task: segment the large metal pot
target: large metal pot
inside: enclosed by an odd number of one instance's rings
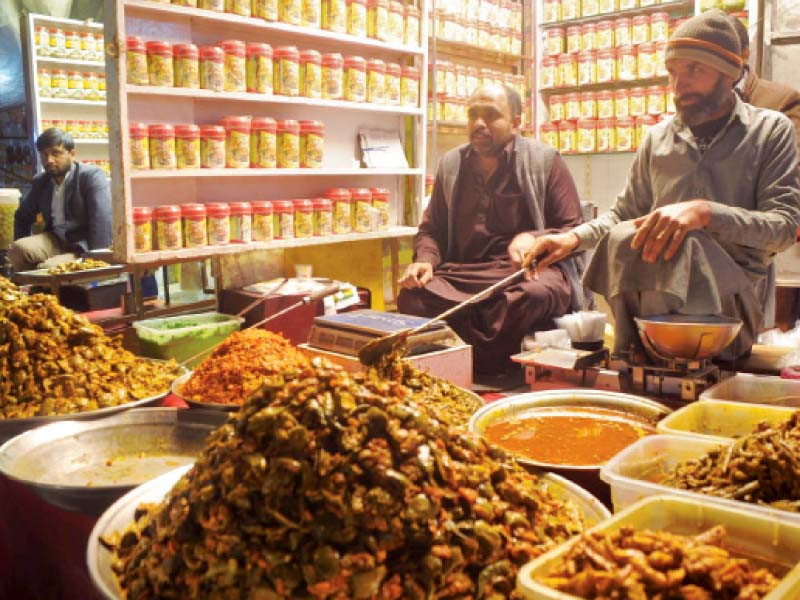
[[[654,426],[662,418],[673,411],[662,404],[646,398],[629,394],[608,391],[587,389],[564,389],[522,394],[492,402],[476,412],[470,421],[469,430],[484,437],[487,428],[494,423],[513,419],[534,417],[538,413],[552,412],[553,408],[579,411],[586,408],[598,408],[617,411],[630,416],[632,422],[639,424],[643,421]],[[610,506],[610,490],[607,484],[600,479],[599,474],[602,464],[590,465],[566,465],[554,464],[537,461],[521,456],[516,457],[519,463],[534,470],[557,473],[585,488],[600,499],[605,505]]]
[[[714,357],[735,339],[742,325],[742,321],[732,317],[712,315],[698,315],[666,314],[635,318],[640,337],[645,346],[654,350],[660,357],[668,359],[702,360]]]

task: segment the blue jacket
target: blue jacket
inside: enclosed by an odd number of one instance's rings
[[[30,236],[37,213],[41,213],[44,219],[46,232],[51,232],[57,236],[64,245],[65,251],[85,252],[110,247],[112,241],[111,206],[110,186],[105,172],[96,166],[74,162],[75,170],[68,180],[65,192],[65,224],[58,227],[54,226],[52,213],[53,179],[46,173],[40,173],[34,177],[31,190],[22,201],[15,213],[14,222],[14,239]]]

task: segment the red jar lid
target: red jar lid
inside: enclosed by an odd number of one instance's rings
[[[224,61],[224,55],[225,53],[221,47],[215,46],[201,46],[199,49],[199,55],[200,59],[205,60],[211,60],[215,62],[220,62]]]
[[[273,118],[269,117],[254,117],[251,121],[251,131],[261,131],[276,132],[276,122]]]
[[[645,24],[650,22],[650,17],[647,15],[642,15],[638,16],[634,16],[632,22],[634,25]]]
[[[187,218],[205,218],[207,213],[205,204],[200,203],[189,203],[181,205],[181,211],[182,217]]]
[[[419,71],[417,67],[411,66],[402,66],[402,76],[408,78],[417,79],[418,81],[420,74],[419,76]]]
[[[222,140],[225,138],[225,128],[221,126],[215,125],[202,125],[200,128],[201,137]]]
[[[637,122],[651,126],[657,124],[658,120],[656,116],[651,114],[648,114],[637,117]]]
[[[631,127],[634,125],[634,121],[633,117],[619,117],[616,119],[618,127],[619,126],[627,127]]]
[[[290,200],[273,200],[272,203],[274,213],[292,213],[294,210],[294,203]]]
[[[173,44],[173,52],[176,57],[194,58],[195,60],[198,56],[198,48],[193,44]]]
[[[300,127],[298,121],[289,119],[284,120],[277,120],[277,132],[292,133],[299,133]]]
[[[607,128],[616,126],[616,119],[613,117],[607,117],[598,120],[598,127],[603,128]]]
[[[312,200],[314,210],[328,210],[332,209],[332,203],[330,199],[324,198],[316,198]]]
[[[618,54],[622,55],[625,54],[636,55],[636,48],[630,45],[626,45],[628,46],[623,46],[619,48],[618,49]]]
[[[233,202],[229,204],[229,206],[231,215],[248,215],[252,214],[252,207],[250,202]]]
[[[296,46],[281,46],[274,49],[274,58],[287,58],[291,60],[299,60],[299,52]]]
[[[259,56],[272,57],[273,55],[272,48],[269,44],[263,43],[248,42],[246,45],[246,57]]]
[[[364,58],[360,56],[349,55],[344,58],[344,66],[347,68],[354,68],[358,70],[366,70],[366,62]]]
[[[433,184],[435,180],[435,176],[430,174],[429,174],[425,176],[425,181],[426,185],[431,184]]]
[[[569,54],[566,53],[558,55],[557,60],[559,64],[564,63],[569,63],[573,62],[577,59],[576,58],[573,54]]]
[[[324,125],[321,121],[307,120],[300,120],[299,125],[301,134],[304,133],[308,133],[320,135],[324,135]]]
[[[341,67],[343,64],[343,58],[341,54],[337,53],[329,53],[322,55],[321,62],[323,66],[330,67]]]
[[[163,137],[171,137],[175,134],[174,127],[170,124],[150,124],[148,127],[148,132],[150,136]]]
[[[558,94],[553,94],[555,95],[550,96],[549,103],[551,105],[561,103],[564,101],[564,97],[562,95]]]
[[[200,129],[197,125],[191,124],[181,124],[179,125],[175,125],[174,128],[176,137],[198,139],[200,136]]]
[[[373,71],[385,72],[386,68],[385,62],[379,59],[371,59],[367,61],[367,69]]]
[[[152,208],[146,207],[133,207],[132,212],[133,222],[136,224],[140,224],[145,223],[151,221],[153,214]]]
[[[581,103],[582,102],[589,101],[593,101],[597,99],[597,93],[595,92],[589,91],[591,92],[584,92],[580,94]]]
[[[148,133],[148,126],[143,123],[130,123],[129,126],[129,132],[131,137],[135,137],[139,138],[143,137],[147,137]]]
[[[311,213],[313,210],[313,204],[311,200],[305,199],[296,199],[292,201],[292,203],[295,211],[306,213]]]
[[[618,89],[620,90],[615,90],[613,93],[614,97],[619,98],[625,98],[629,96],[630,90],[626,89]]]
[[[617,53],[616,48],[607,48],[605,49],[601,49],[597,51],[597,58],[612,58],[616,57]]]
[[[573,121],[560,121],[558,127],[561,130],[566,129],[570,129],[575,130],[576,128],[576,123]]]
[[[651,53],[655,52],[655,44],[651,42],[645,42],[638,45],[638,53]]]
[[[583,118],[577,120],[577,126],[580,128],[595,128],[597,124],[597,120],[592,118]]]
[[[631,96],[644,96],[645,94],[645,89],[641,87],[636,87],[629,90]]]
[[[228,131],[236,131],[245,133],[249,133],[251,129],[251,118],[246,116],[228,116],[221,119],[222,126]]]
[[[245,57],[246,53],[246,46],[244,41],[238,40],[224,40],[219,43],[219,45],[227,55],[228,54],[239,57]]]
[[[161,41],[147,41],[146,44],[146,48],[147,54],[158,55],[169,57],[173,55],[172,47],[169,43]]]
[[[580,100],[580,93],[575,92],[564,95],[564,100],[567,102],[579,102]]]
[[[589,23],[582,26],[581,25],[581,30],[582,34],[590,33],[592,31],[596,31],[597,27],[597,25],[593,23]]]
[[[209,203],[206,205],[207,215],[210,217],[226,217],[230,215],[230,206],[226,203]]]
[[[609,20],[605,20],[597,23],[597,30],[602,30],[611,29],[613,26],[613,21]]]
[[[140,37],[136,36],[127,36],[126,41],[126,46],[128,51],[143,52],[145,51],[146,47],[143,41]]]
[[[181,216],[181,208],[177,205],[163,205],[156,208],[153,214],[156,220],[169,221],[171,222],[179,220]]]
[[[273,210],[273,204],[269,201],[251,201],[251,209],[253,214],[272,214]]]
[[[325,193],[325,197],[333,201],[342,200],[350,201],[351,195],[349,189],[345,188],[330,188]]]
[[[596,60],[597,54],[596,50],[585,50],[578,53],[578,57],[579,61],[588,61],[592,62]]]
[[[68,71],[68,73],[69,77],[75,76],[82,75],[82,73],[78,71],[72,70]]]
[[[662,94],[666,93],[666,88],[665,86],[661,86],[655,85],[657,86],[649,86],[646,90],[648,94]]]
[[[386,75],[394,75],[399,77],[401,73],[401,68],[399,64],[395,63],[386,63]]]
[[[371,192],[369,188],[350,188],[350,195],[353,200],[364,200],[371,201]]]
[[[386,188],[370,188],[371,196],[373,201],[383,201],[388,202],[390,198],[391,194],[390,190]]]
[[[307,63],[308,62],[315,64],[321,64],[322,59],[322,55],[318,51],[310,49],[301,51],[299,57],[301,62]]]
[[[651,21],[669,21],[670,17],[669,13],[665,12],[656,12],[651,14]]]
[[[368,0],[367,2],[367,6],[371,8],[376,7],[384,7],[388,8],[388,0]]]
[[[554,132],[558,131],[558,126],[555,124],[551,122],[544,122],[540,127],[540,131],[545,132]]]
[[[555,65],[558,61],[557,57],[551,56],[546,56],[542,58],[542,64],[545,65],[551,66]]]
[[[629,27],[631,23],[631,19],[627,17],[623,17],[615,20],[615,25],[618,27]]]

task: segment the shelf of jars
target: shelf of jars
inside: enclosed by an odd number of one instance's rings
[[[446,54],[455,57],[493,64],[502,64],[515,67],[519,66],[521,61],[526,58],[519,53],[505,52],[489,49],[485,49],[465,43],[436,39],[436,49],[437,53]],[[432,49],[432,38],[429,38],[429,49]]]
[[[356,177],[385,176],[417,176],[423,174],[422,169],[410,168],[249,168],[224,168],[190,169],[157,169],[132,171],[130,175],[131,180],[171,179],[192,178],[205,178],[294,177],[337,177],[341,176]]]
[[[590,6],[593,13],[569,18],[563,18],[564,0],[553,2],[544,1],[543,18],[539,26],[543,29],[596,23],[611,18],[629,18],[668,11],[682,12],[686,14],[692,14],[694,7],[694,0],[683,0],[668,2],[653,2],[643,5],[635,0],[620,0],[618,4],[626,8],[616,9],[617,3],[612,0],[593,0],[582,4]],[[570,4],[569,15],[583,13],[579,0],[573,0]]]
[[[545,96],[556,94],[565,94],[587,92],[616,91],[614,90],[637,88],[653,86],[666,86],[668,83],[668,77],[664,76],[657,76],[655,77],[640,78],[628,80],[618,80],[606,82],[592,83],[588,83],[580,85],[552,87],[540,89],[540,93]]]

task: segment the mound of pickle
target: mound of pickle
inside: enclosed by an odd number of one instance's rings
[[[179,375],[179,367],[175,362],[158,363],[137,357],[122,348],[118,341],[108,337],[101,328],[60,305],[54,297],[46,294],[25,295],[6,279],[0,277],[0,399],[0,418],[24,418],[70,414],[114,406],[149,397],[168,390],[172,381]]]
[[[424,411],[425,394],[371,373],[351,374],[316,358],[299,370],[271,376],[226,424],[212,434],[199,460],[159,504],[139,506],[133,524],[101,542],[114,551],[111,566],[125,598],[301,598],[352,599],[515,598],[515,579],[519,566],[583,530],[582,517],[572,503],[556,499],[535,475],[524,470],[501,451]]]
[[[104,268],[111,266],[108,262],[101,260],[89,258],[71,261],[54,266],[48,269],[48,274],[54,275],[71,273],[94,269]]]

